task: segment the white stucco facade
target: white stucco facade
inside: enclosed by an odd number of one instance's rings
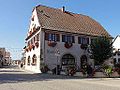
[[[32,71],[36,73],[40,73],[40,38],[38,42],[39,46],[34,48],[34,51],[32,48],[31,51],[29,49],[28,52],[26,52],[26,58],[25,65],[25,69],[28,70]],[[39,22],[38,21],[37,12],[36,14],[36,9],[34,9],[34,10],[31,17],[30,22],[29,31],[28,29],[28,34],[27,34],[29,37],[29,33],[31,30],[32,29],[35,27],[35,28],[40,26]],[[34,54],[35,54],[37,58],[36,65],[32,65],[32,58]],[[30,41],[33,37],[34,39],[35,35],[38,35],[36,34],[40,33],[41,30],[39,29],[37,33],[36,33],[27,40],[26,42],[27,44],[29,40]],[[28,66],[28,59],[27,61],[28,57],[29,55],[30,57],[30,63]],[[34,18],[33,22],[32,19],[31,21],[32,17],[34,17]],[[34,45],[36,44],[34,43],[33,43]],[[28,47],[28,46],[27,45],[27,47]]]
[[[47,65],[50,70],[54,69],[58,64],[63,71],[65,67],[69,65],[75,65],[78,71],[79,70],[80,70],[82,66],[82,63],[86,62],[88,65],[88,63],[93,66],[94,66],[94,62],[91,58],[90,60],[90,54],[88,51],[88,49],[83,49],[82,47],[83,43],[80,42],[83,42],[81,38],[83,38],[83,40],[87,40],[85,44],[89,45],[90,43],[91,45],[91,40],[98,36],[99,36],[100,31],[98,34],[99,35],[92,33],[93,34],[87,33],[83,34],[83,32],[81,33],[76,33],[76,31],[74,31],[74,27],[71,28],[73,28],[72,32],[66,28],[66,30],[63,29],[63,28],[68,26],[66,25],[62,28],[58,25],[60,23],[53,23],[56,19],[52,19],[53,14],[56,14],[58,10],[60,14],[61,12],[61,11],[57,9],[52,9],[56,12],[53,12],[55,13],[49,12],[48,7],[45,11],[43,7],[42,10],[38,10],[38,13],[36,8],[34,8],[30,21],[29,29],[27,34],[26,43],[26,56],[25,69],[28,70],[32,71],[36,73],[41,73],[41,67],[44,65],[42,64]],[[71,15],[69,16],[73,18],[72,14],[68,13],[64,14],[63,10],[62,13],[63,14],[66,16],[68,16],[65,14]],[[71,42],[66,41],[65,42],[66,38]],[[44,20],[42,21],[40,23],[40,20]],[[58,28],[57,25],[60,27],[61,28]],[[39,45],[36,45],[36,41],[37,43]],[[56,27],[55,28],[54,24],[56,25]],[[51,17],[48,15],[52,15]],[[36,38],[38,39],[40,40],[36,40]],[[61,22],[63,21],[60,22],[63,24],[65,24]],[[89,17],[84,17],[87,18]],[[66,45],[67,42],[67,47]],[[32,49],[31,47],[32,44]],[[80,29],[79,27],[78,29]],[[84,28],[80,28],[82,29]],[[81,31],[83,30],[79,30]],[[91,23],[91,20],[90,21]],[[91,30],[91,27],[90,28]],[[48,34],[50,35],[47,35]],[[100,35],[101,37],[101,34]],[[52,45],[49,45],[50,44]],[[56,45],[53,45],[54,44]]]
[[[113,51],[114,55],[113,56],[115,64],[116,63],[120,62],[120,36],[119,35],[117,36],[116,37],[113,42],[113,46],[114,50]]]
[[[25,69],[28,70],[32,71],[36,73],[40,73],[41,72],[40,70],[41,66],[40,66],[42,61],[42,63],[44,62],[51,70],[57,66],[55,65],[60,65],[62,68],[61,63],[61,62],[63,55],[68,54],[72,55],[75,59],[75,63],[77,67],[77,69],[80,69],[81,63],[81,59],[80,59],[82,55],[86,55],[87,57],[87,61],[93,65],[94,65],[92,61],[92,59],[90,62],[89,53],[88,54],[87,50],[83,50],[80,48],[80,44],[78,44],[78,36],[82,36],[78,34],[73,34],[74,38],[75,36],[75,42],[72,47],[68,49],[64,47],[65,42],[62,42],[62,35],[64,33],[59,32],[56,33],[59,33],[60,37],[60,41],[58,42],[57,43],[55,47],[48,46],[48,42],[49,41],[45,40],[45,32],[48,30],[42,30],[41,28],[36,32],[38,33],[36,33],[27,40],[26,42],[27,44],[29,40],[30,41],[33,38],[39,33],[39,47],[35,47],[34,51],[33,49],[32,49],[27,52],[26,51],[26,56]],[[32,31],[31,30],[34,26],[39,27],[37,26],[41,27],[40,26],[37,15],[36,10],[35,8],[32,15],[32,18],[34,15],[34,21],[31,20],[30,23],[29,30],[28,32]],[[37,60],[36,65],[32,65],[32,58],[34,54],[37,56]],[[30,63],[28,66],[28,58],[30,55]],[[59,55],[56,55],[56,50],[60,51],[59,52]],[[86,36],[90,39],[88,40],[91,40],[91,36]],[[64,34],[68,34],[65,31]],[[49,31],[52,32],[52,31],[53,30]],[[85,36],[83,35],[82,35],[83,37]],[[71,34],[72,36],[72,33],[70,33]],[[29,33],[28,34],[29,37]],[[54,30],[53,31],[54,33]]]

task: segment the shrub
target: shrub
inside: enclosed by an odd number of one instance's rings
[[[46,65],[42,67],[41,70],[42,73],[47,73],[49,70],[48,66]]]

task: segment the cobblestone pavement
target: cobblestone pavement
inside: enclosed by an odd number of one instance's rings
[[[92,78],[94,79],[88,78],[90,79],[86,78],[74,77],[64,76],[60,75],[62,76],[47,74],[33,74],[30,72],[26,72],[17,68],[13,67],[15,68],[11,67],[13,68],[0,68],[0,90],[120,90],[120,82],[119,78]]]

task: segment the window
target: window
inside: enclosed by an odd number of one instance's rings
[[[52,41],[60,41],[60,37],[59,34],[51,33],[45,33],[45,40]]]
[[[32,65],[36,65],[37,60],[37,56],[34,54],[32,58]]]
[[[114,55],[115,56],[116,56],[116,52],[112,54]]]
[[[74,36],[68,35],[62,35],[62,42],[75,43]]]
[[[28,47],[30,45],[30,41],[28,41]]]
[[[75,65],[75,58],[70,54],[65,54],[62,58],[62,65]]]
[[[118,62],[120,63],[120,58],[118,58]]]
[[[33,39],[31,39],[31,44],[33,44]]]
[[[119,57],[120,55],[120,51],[119,50],[117,54],[118,54]]]
[[[34,36],[34,41],[35,43],[36,39]]]
[[[27,62],[28,60],[27,64],[30,65],[30,56],[28,56]]]
[[[89,38],[82,37],[78,37],[78,43],[81,44],[89,44]]]
[[[114,64],[116,64],[116,58],[112,59],[114,60]]]

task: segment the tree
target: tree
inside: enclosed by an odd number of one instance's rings
[[[94,59],[96,65],[104,64],[103,63],[104,61],[108,59],[112,56],[112,45],[109,38],[105,37],[100,37],[93,39],[93,40],[90,46],[91,48],[92,59]]]

